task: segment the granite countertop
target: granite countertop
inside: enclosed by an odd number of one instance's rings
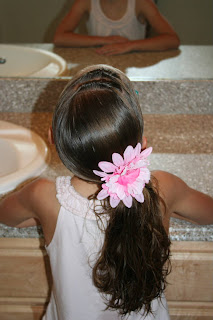
[[[213,153],[212,134],[207,134],[212,131],[213,123],[213,115],[178,115],[144,114],[145,130],[145,134],[148,138],[149,144],[154,146],[154,152],[151,156],[151,169],[162,169],[178,175],[182,178],[191,186],[201,191],[213,196]],[[205,226],[195,225],[182,220],[171,218],[170,233],[171,240],[185,241],[213,241],[213,225]],[[51,123],[52,112],[19,113],[13,112],[1,112],[1,120],[9,121],[29,128],[40,134],[47,143],[47,134],[48,128]],[[0,225],[0,237],[21,237],[32,238],[43,237],[42,231],[40,227],[35,227],[19,229]],[[49,146],[51,155],[51,159],[47,168],[41,176],[54,179],[59,175],[70,175],[69,171],[61,163],[53,146]],[[205,141],[204,136],[207,138]]]
[[[121,70],[132,80],[137,81],[155,79],[213,79],[213,65],[212,61],[213,53],[213,46],[197,46],[181,45],[178,50],[171,50],[159,52],[139,52],[129,53],[122,56],[119,55],[115,56],[102,56],[97,54],[94,48],[57,48],[53,47],[52,50],[64,58],[67,62],[70,76],[74,75],[75,73],[88,65],[102,63],[111,65]]]
[[[95,51],[95,48],[64,48],[56,47],[52,44],[31,44],[18,44],[21,45],[43,49],[58,54],[67,61],[69,71],[67,76],[73,76],[76,72],[89,65],[94,64],[109,64],[123,71],[132,80],[137,81],[155,79],[167,79],[171,80],[184,79],[213,79],[213,65],[212,61],[213,53],[213,46],[207,45],[182,45],[176,50],[172,50],[152,52],[140,52],[128,53],[123,55],[109,56],[98,55]]]

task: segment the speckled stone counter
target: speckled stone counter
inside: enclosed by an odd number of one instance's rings
[[[68,62],[68,76],[73,76],[76,72],[89,65],[94,64],[109,64],[123,71],[132,80],[145,81],[143,80],[166,79],[172,80],[181,79],[213,79],[213,46],[181,45],[178,50],[173,50],[153,52],[137,52],[127,53],[123,55],[111,56],[104,56],[96,53],[96,48],[64,48],[54,47],[54,45],[49,43],[50,44],[22,44],[25,46],[43,49],[58,54]]]
[[[145,134],[148,138],[149,145],[154,146],[154,152],[151,156],[151,169],[158,169],[165,170],[178,175],[182,178],[192,187],[213,196],[213,135],[212,131],[213,125],[213,115],[183,115],[175,114],[171,115],[153,114],[144,114],[145,130]],[[46,112],[26,113],[6,112],[0,114],[2,120],[9,121],[30,128],[42,136],[47,143],[47,131],[51,122],[52,112]],[[170,234],[172,240],[203,241],[213,241],[213,225],[209,226],[200,226],[176,219],[171,219]],[[26,228],[22,229],[12,228],[0,225],[0,237],[27,237],[25,238],[43,237],[42,230],[38,227]],[[47,169],[43,172],[42,176],[54,179],[59,175],[69,175],[69,171],[65,168],[58,158],[54,146],[50,146],[51,160]]]
[[[213,46],[186,46],[180,46],[179,50],[173,50],[158,52],[139,52],[129,53],[122,56],[102,56],[97,54],[94,48],[86,48],[86,55],[83,48],[73,48],[72,51],[68,48],[53,48],[52,50],[64,58],[68,63],[69,70],[71,75],[75,74],[77,71],[90,64],[102,63],[111,65],[123,71],[129,77],[133,80],[164,79],[212,79],[213,77]]]
[[[156,114],[213,114],[213,79],[211,80],[161,80],[139,81],[133,81],[134,88],[139,92],[139,100],[144,113]],[[67,83],[69,79],[42,79],[4,78],[0,78],[0,111],[11,112],[29,112],[52,111],[61,92]]]

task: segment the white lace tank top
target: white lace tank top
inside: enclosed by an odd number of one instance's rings
[[[104,311],[105,307],[104,301],[91,280],[92,266],[96,260],[98,251],[102,245],[103,241],[103,234],[98,227],[93,209],[93,201],[88,200],[77,193],[71,185],[71,177],[58,177],[56,181],[57,198],[61,206],[54,235],[52,241],[46,248],[50,261],[53,279],[53,286],[50,301],[43,319],[45,320],[121,320],[116,311]],[[155,318],[151,315],[144,320],[169,320],[165,297],[163,295],[161,304],[158,300],[153,300],[153,309],[155,313]],[[138,314],[132,313],[128,319],[131,320],[140,320],[144,319]],[[97,205],[101,203],[97,201]]]
[[[107,17],[103,12],[100,4],[100,0],[91,0],[91,9],[89,18],[87,24],[88,35],[99,36],[106,36],[117,35],[125,37],[131,40],[135,40],[144,39],[146,35],[146,24],[141,24],[138,20],[135,14],[135,0],[128,0],[127,8],[126,12],[122,18],[118,20],[112,20]]]

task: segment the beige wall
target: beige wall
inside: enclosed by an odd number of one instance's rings
[[[18,43],[18,42],[33,43],[52,42],[54,32],[57,25],[67,11],[74,0],[0,0],[0,43]],[[167,18],[173,26],[179,35],[183,44],[213,44],[213,0],[156,0],[161,11]]]
[[[33,43],[52,42],[53,35],[56,27],[59,22],[62,18],[68,9],[73,0],[0,0],[0,42],[3,43],[24,42],[29,43]]]
[[[197,45],[201,44],[206,45],[213,45],[213,0],[158,0],[157,2],[160,10],[167,18],[173,26],[178,33],[182,43],[185,44],[192,44]]]

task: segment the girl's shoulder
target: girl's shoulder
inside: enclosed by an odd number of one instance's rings
[[[138,9],[142,10],[146,10],[153,11],[158,10],[154,2],[152,1],[154,0],[135,0],[136,11],[137,9],[140,10]]]
[[[59,213],[60,209],[60,205],[56,197],[57,192],[56,187],[56,182],[45,178],[41,178],[32,183],[31,187],[31,201],[33,202],[33,206],[39,221],[40,221],[43,231],[45,239],[46,244],[50,243],[54,233]]]
[[[180,193],[182,193],[184,189],[188,187],[185,182],[175,175],[165,171],[157,170],[156,171],[152,171],[152,175],[155,179],[154,178],[153,182],[159,193],[161,197],[162,197],[166,204],[168,209],[172,211],[174,203],[178,201],[178,197],[181,197]]]
[[[26,200],[30,202],[31,206],[40,220],[42,220],[42,217],[46,215],[49,212],[53,212],[55,208],[59,207],[58,206],[58,202],[56,196],[56,186],[55,182],[45,178],[38,178],[29,184],[22,190],[23,196]]]
[[[185,182],[181,179],[175,175],[165,171],[157,170],[156,171],[152,171],[152,176],[154,177],[153,181],[154,185],[158,191],[161,198],[162,198],[166,205],[168,218],[170,218],[177,209],[182,201],[189,188]]]
[[[75,0],[73,6],[72,4],[72,8],[75,7],[81,9],[85,11],[90,11],[91,4],[91,0]]]
[[[40,211],[45,211],[45,207],[55,207],[57,203],[56,193],[57,193],[56,189],[56,185],[55,181],[50,180],[45,178],[40,178],[36,180],[35,180],[31,186],[32,191],[32,195],[34,202],[38,203],[42,210]],[[42,209],[43,207],[44,209],[44,210]]]

